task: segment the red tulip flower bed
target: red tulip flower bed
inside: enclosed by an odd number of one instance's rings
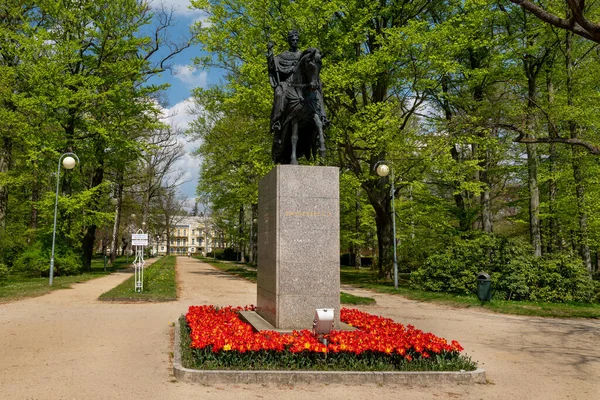
[[[397,323],[390,319],[372,315],[353,309],[342,308],[340,320],[358,329],[354,331],[333,331],[323,337],[327,344],[323,344],[308,330],[294,331],[290,334],[282,334],[272,331],[255,332],[251,326],[240,319],[238,313],[242,310],[253,310],[253,306],[217,308],[213,306],[191,306],[182,323],[182,358],[187,367],[205,369],[272,369],[359,370],[474,370],[477,366],[468,358],[459,354],[463,349],[456,340],[449,343],[444,339],[417,329]]]

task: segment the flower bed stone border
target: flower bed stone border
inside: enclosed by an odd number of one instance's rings
[[[175,329],[174,342],[173,373],[178,380],[191,383],[212,384],[260,384],[291,385],[305,383],[372,384],[390,384],[430,386],[442,384],[467,384],[486,383],[486,375],[484,369],[479,368],[474,371],[463,371],[457,372],[439,371],[409,372],[381,371],[367,372],[332,371],[274,371],[268,370],[258,371],[243,370],[239,371],[229,370],[199,370],[182,367],[181,360],[180,327],[178,320],[174,325]]]

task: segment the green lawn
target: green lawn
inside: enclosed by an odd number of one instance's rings
[[[365,305],[374,304],[376,303],[375,299],[374,299],[370,297],[366,297],[358,296],[344,292],[340,292],[340,300],[341,304],[358,305]]]
[[[399,287],[395,290],[391,279],[379,279],[374,271],[367,269],[341,266],[341,283],[371,290],[382,293],[397,294],[413,300],[443,304],[455,307],[471,308],[480,308],[496,312],[509,314],[548,317],[575,318],[600,318],[600,304],[558,303],[545,303],[541,302],[493,300],[482,304],[475,294],[468,296],[434,292],[428,292],[411,288],[409,284],[409,273],[400,273],[398,281]],[[217,268],[227,272],[255,282],[256,278],[256,268],[230,262],[225,262],[208,258],[197,257]],[[341,299],[343,304],[369,304],[369,300],[359,300],[368,298],[352,299],[348,293],[342,293]]]
[[[0,285],[0,303],[4,303],[47,294],[54,290],[69,288],[74,284],[105,276],[118,269],[127,268],[127,261],[132,261],[132,258],[118,257],[113,265],[107,265],[106,272],[104,272],[104,257],[97,257],[92,260],[92,267],[90,272],[83,273],[79,275],[69,276],[55,276],[53,279],[53,285],[49,286],[49,278],[33,278],[20,275],[9,275],[8,280]]]
[[[100,296],[100,300],[113,301],[146,301],[150,302],[157,301],[172,301],[177,299],[177,288],[175,266],[176,256],[167,256],[160,258],[151,265],[144,269],[143,280],[143,292],[136,292],[134,282],[135,276],[133,275],[121,284]]]
[[[257,276],[256,267],[250,265],[240,264],[232,262],[218,260],[210,258],[207,258],[200,256],[193,257],[199,259],[209,264],[218,269],[223,271],[240,277],[248,280],[252,282],[256,282]]]
[[[560,303],[552,303],[521,301],[493,300],[482,304],[475,294],[469,296],[425,291],[409,288],[409,273],[401,273],[398,280],[399,286],[396,291],[393,286],[393,282],[389,279],[379,279],[374,271],[367,269],[358,270],[353,267],[341,266],[341,282],[383,293],[398,294],[410,299],[426,302],[433,302],[458,307],[467,307],[481,308],[496,312],[509,314],[548,317],[577,318],[600,318],[600,304]]]
[[[223,271],[240,277],[248,280],[255,283],[257,279],[257,274],[256,267],[248,265],[244,265],[231,262],[221,261],[209,258],[195,257],[208,263],[214,267]],[[349,304],[354,305],[363,304],[375,304],[375,299],[368,297],[363,297],[357,296],[343,292],[340,292],[340,300],[342,304]]]

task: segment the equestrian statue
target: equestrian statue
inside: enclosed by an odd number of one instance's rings
[[[299,157],[305,156],[308,160],[316,159],[318,153],[322,158],[326,154],[324,129],[329,123],[326,117],[323,101],[322,86],[319,75],[321,67],[321,55],[319,50],[315,48],[310,48],[302,52],[298,50],[299,33],[294,30],[288,33],[289,50],[284,52],[277,56],[273,56],[273,42],[269,41],[267,57],[270,83],[274,90],[274,98],[271,116],[271,131],[273,135],[272,158],[275,163],[297,165]]]

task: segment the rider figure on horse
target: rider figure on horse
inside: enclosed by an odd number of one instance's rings
[[[267,47],[268,51],[267,56],[269,77],[270,83],[274,90],[274,98],[271,116],[271,130],[274,135],[273,141],[275,149],[280,152],[283,146],[282,129],[285,122],[286,115],[284,113],[286,102],[286,94],[290,88],[291,78],[296,70],[302,52],[298,51],[299,33],[295,30],[291,30],[288,34],[288,41],[290,49],[274,57],[273,50],[274,43],[269,41]],[[326,117],[323,103],[322,88],[318,88],[319,106],[318,113],[325,127],[329,122]]]

